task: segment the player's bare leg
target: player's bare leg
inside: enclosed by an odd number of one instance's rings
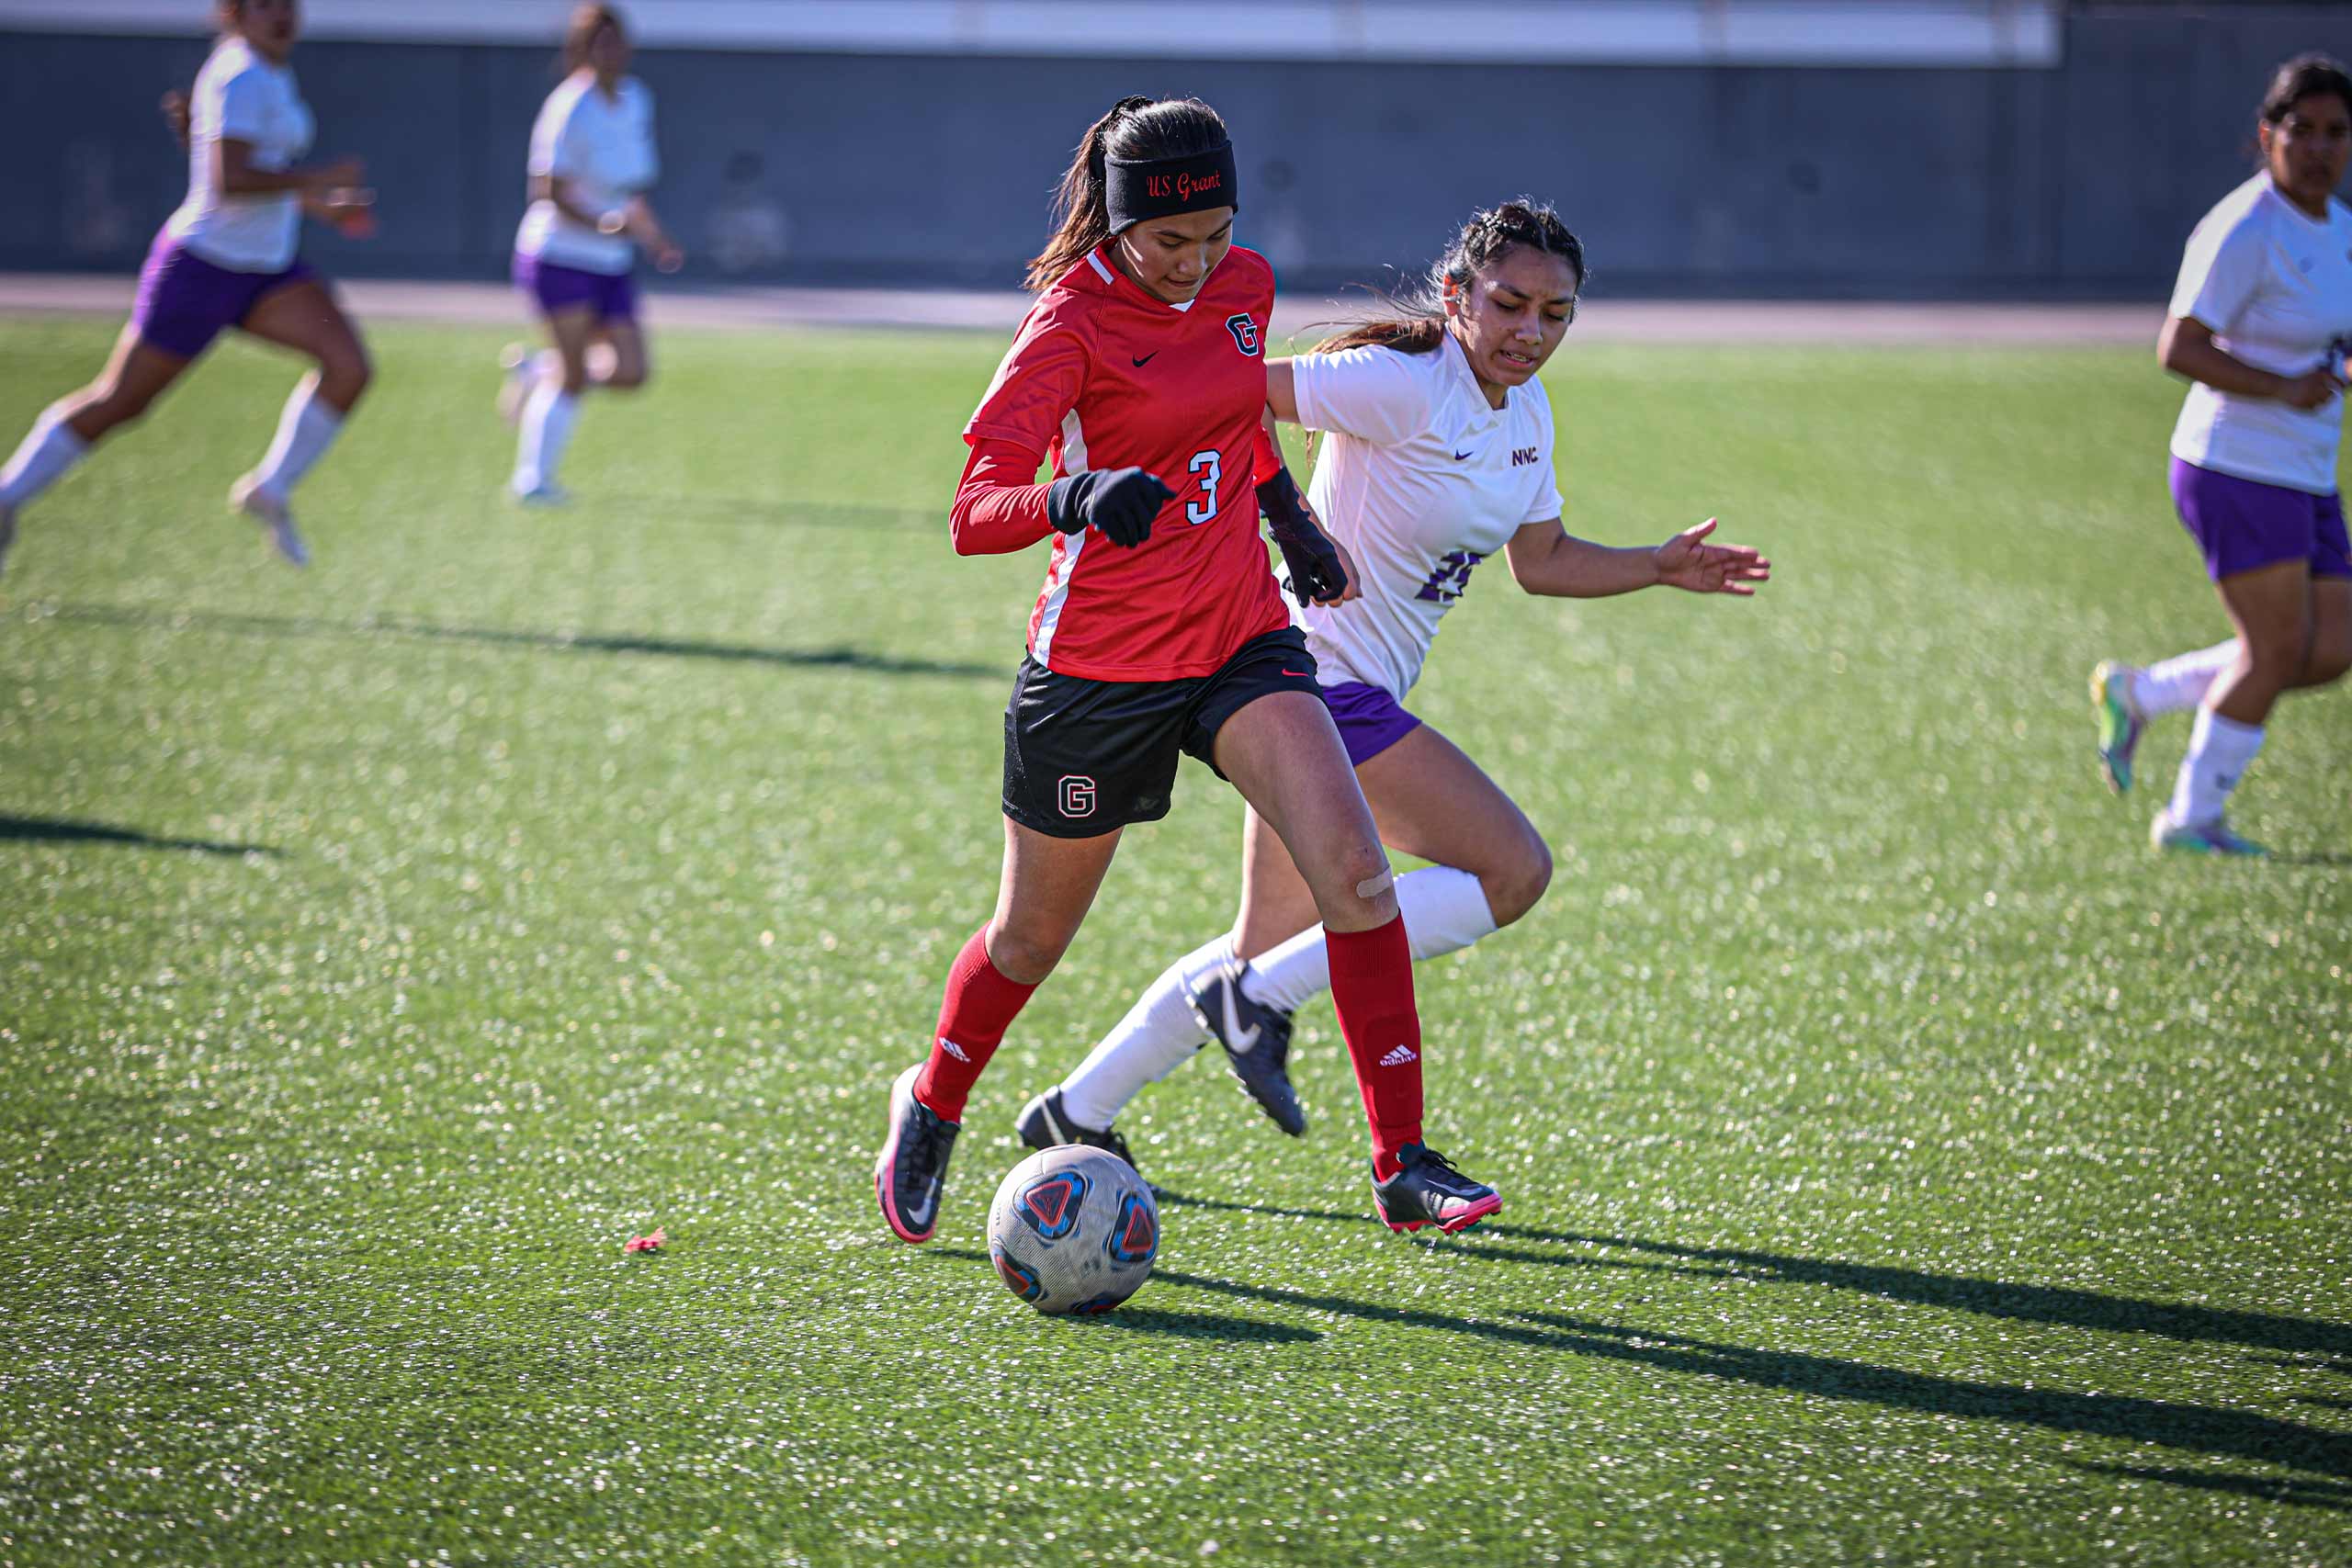
[[[1119,830],[1083,839],[1057,839],[1008,819],[999,897],[994,915],[967,942],[950,968],[927,1060],[902,1071],[890,1090],[890,1127],[876,1169],[876,1198],[892,1232],[910,1244],[925,1241],[933,1234],[948,1161],[968,1094],[1028,997],[1056,966],[1084,919],[1116,851]]]
[[[1375,1195],[1385,1221],[1402,1230],[1435,1223],[1450,1232],[1475,1224],[1501,1206],[1494,1190],[1464,1176],[1422,1144],[1421,1032],[1413,993],[1410,950],[1378,831],[1328,710],[1318,696],[1281,690],[1259,698],[1236,712],[1216,733],[1216,763],[1282,840],[1314,897],[1327,932],[1333,998],[1372,1127]]]
[[[155,399],[172,384],[192,361],[143,342],[136,324],[126,324],[119,333],[106,366],[93,381],[45,409],[0,471],[0,562],[14,540],[18,513],[78,463],[100,438],[143,417]]]

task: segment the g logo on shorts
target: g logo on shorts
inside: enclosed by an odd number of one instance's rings
[[[1059,799],[1061,814],[1068,818],[1083,818],[1091,815],[1096,807],[1096,783],[1091,776],[1064,775],[1059,782]]]

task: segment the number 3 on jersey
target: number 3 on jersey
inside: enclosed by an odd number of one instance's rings
[[[1188,470],[1200,477],[1199,487],[1207,499],[1187,502],[1185,514],[1190,524],[1199,526],[1215,517],[1218,506],[1217,488],[1221,476],[1221,452],[1212,449],[1195,453],[1188,462]]]

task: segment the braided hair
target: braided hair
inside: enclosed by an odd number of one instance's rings
[[[1405,289],[1378,296],[1382,309],[1373,319],[1354,323],[1318,346],[1316,352],[1328,353],[1358,346],[1382,346],[1414,355],[1431,352],[1442,343],[1446,331],[1448,298],[1515,247],[1524,247],[1565,259],[1575,274],[1575,290],[1580,291],[1588,276],[1583,246],[1551,207],[1524,197],[1474,214],[1425,276]]]
[[[1027,264],[1025,286],[1030,291],[1044,291],[1110,235],[1105,159],[1143,160],[1186,156],[1210,152],[1229,140],[1225,123],[1213,108],[1195,98],[1159,99],[1140,96],[1122,98],[1086,131],[1058,187],[1054,206],[1055,230],[1043,251]]]

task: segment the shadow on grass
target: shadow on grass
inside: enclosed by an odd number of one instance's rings
[[[2274,852],[2267,857],[2272,863],[2301,867],[2342,867],[2352,866],[2352,854],[2339,852],[2322,852],[2289,853]]]
[[[1163,1270],[1154,1278],[1167,1284],[1391,1325],[1466,1335],[1511,1345],[1612,1360],[1832,1399],[2139,1442],[2337,1476],[2352,1472],[2352,1437],[2252,1413],[2158,1401],[1980,1382],[1904,1371],[1800,1352],[1752,1348],[1539,1313],[1515,1313],[1512,1321],[1488,1321]]]
[[[2352,1484],[2287,1478],[2248,1477],[2190,1470],[2086,1464],[2064,1460],[2068,1467],[2091,1474],[2149,1481],[2277,1502],[2284,1502],[2343,1512],[2352,1512]]]
[[[1125,1306],[1094,1321],[1108,1328],[1198,1339],[1269,1344],[1312,1342],[1325,1337],[1319,1330],[1213,1314],[1188,1314]]]
[[[888,675],[998,676],[1006,672],[995,665],[876,654],[847,648],[797,649],[629,634],[598,634],[439,624],[389,615],[353,621],[177,609],[157,606],[63,604],[50,613],[57,620],[164,630],[194,629],[259,636],[359,638],[390,637],[517,648],[543,651],[626,654],[767,664],[797,668],[837,668]]]
[[[2084,1291],[1733,1248],[1699,1247],[1626,1237],[1550,1231],[1488,1222],[1457,1242],[1441,1243],[1464,1257],[1560,1267],[1642,1269],[1710,1278],[1735,1277],[1770,1282],[1815,1284],[1993,1316],[2107,1331],[2352,1358],[2352,1325],[2316,1319],[2195,1306]],[[1159,1201],[1167,1205],[1347,1223],[1377,1224],[1372,1215],[1225,1202],[1159,1190]],[[1532,1240],[1562,1247],[1613,1248],[1673,1260],[1665,1263],[1537,1252],[1484,1244],[1490,1237]]]
[[[1098,1317],[1075,1317],[1069,1320],[1074,1324],[1190,1338],[1268,1344],[1310,1342],[1323,1338],[1320,1330],[1213,1314],[1173,1313],[1152,1308],[1125,1305]],[[937,1247],[927,1250],[927,1255],[985,1264],[991,1263],[988,1253],[956,1247]],[[1156,1271],[1154,1279],[1180,1278]]]
[[[71,819],[0,816],[0,841],[91,842],[189,852],[225,856],[278,856],[282,852],[272,846],[156,836],[139,829]]]

